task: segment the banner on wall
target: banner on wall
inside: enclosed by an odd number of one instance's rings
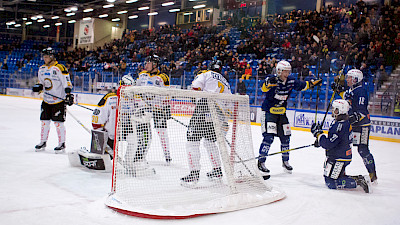
[[[94,31],[93,29],[94,19],[90,19],[92,20],[82,20],[80,21],[79,36],[79,44],[89,44],[94,43]]]
[[[311,126],[314,122],[315,118],[315,113],[309,112],[298,111],[296,110],[294,114],[294,121],[293,126],[298,127],[307,128],[311,128]],[[324,129],[328,129],[333,120],[331,114],[329,114],[327,115],[322,128]],[[324,118],[324,114],[318,114],[317,117],[317,121],[322,122],[323,118]]]
[[[371,136],[375,136],[391,138],[400,139],[400,121],[399,119],[384,117],[379,117],[371,116]]]

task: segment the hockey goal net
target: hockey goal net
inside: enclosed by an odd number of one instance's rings
[[[112,182],[112,190],[106,201],[106,205],[122,213],[141,217],[173,219],[193,217],[197,216],[231,211],[263,205],[280,200],[286,196],[283,192],[266,184],[257,169],[252,142],[249,101],[248,96],[244,96],[165,88],[149,87],[123,86],[118,91],[119,101],[117,109],[116,130]],[[193,176],[189,176],[193,170],[199,172]]]

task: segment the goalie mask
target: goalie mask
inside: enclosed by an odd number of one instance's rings
[[[352,86],[359,83],[363,80],[363,74],[360,70],[356,69],[350,69],[346,75],[346,79],[349,86]]]
[[[133,77],[130,75],[125,75],[121,78],[120,82],[120,86],[125,85],[127,85],[132,86],[130,85],[135,85],[135,81]]]
[[[346,100],[342,99],[338,99],[340,100],[335,100],[332,104],[332,117],[336,119],[339,115],[348,115],[348,112],[350,107],[349,103]]]

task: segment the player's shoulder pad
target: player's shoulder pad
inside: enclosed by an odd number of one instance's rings
[[[64,75],[68,74],[68,70],[64,65],[57,63],[55,65],[56,68],[57,66],[58,70],[59,68],[63,75],[64,73]]]
[[[211,72],[211,70],[201,70],[195,75],[203,74],[204,73]]]
[[[117,94],[113,92],[111,92],[109,93],[104,96],[103,97],[99,102],[98,105],[99,106],[101,107],[104,106],[107,101],[107,99],[113,96],[117,96]]]
[[[140,72],[139,75],[146,74],[146,75],[150,75],[150,73],[148,71],[144,70]]]
[[[169,83],[169,79],[168,75],[165,74],[165,73],[161,73],[157,75],[160,77],[161,77],[164,83],[167,84]]]

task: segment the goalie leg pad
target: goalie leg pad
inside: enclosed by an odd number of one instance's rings
[[[81,149],[74,151],[68,153],[69,163],[70,161],[71,166],[83,166],[89,169],[96,170],[105,171],[103,172],[108,172],[112,171],[112,164],[109,156],[107,155],[102,155],[88,152],[86,148],[81,148]]]
[[[208,139],[204,140],[204,144],[207,151],[213,168],[220,168],[221,166],[221,160],[220,156],[216,143],[208,140],[206,140]]]

